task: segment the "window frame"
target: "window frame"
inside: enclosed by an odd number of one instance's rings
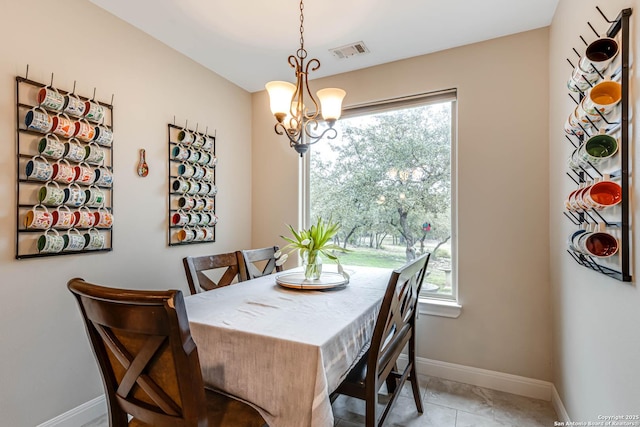
[[[457,167],[457,89],[452,89],[445,90],[377,101],[349,106],[344,108],[341,118],[349,118],[407,108],[447,102],[451,102],[451,227],[452,291],[451,295],[420,296],[420,313],[446,317],[456,318],[460,315],[462,307],[459,302],[458,268],[459,264],[458,253]],[[303,229],[310,225],[310,156],[308,155],[301,158],[299,162],[299,223]]]

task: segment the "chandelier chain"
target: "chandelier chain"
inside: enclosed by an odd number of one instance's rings
[[[304,6],[303,1],[301,0],[300,3],[300,51],[304,53],[304,12],[303,14]]]

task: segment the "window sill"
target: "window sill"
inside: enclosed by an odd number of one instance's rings
[[[460,315],[463,307],[454,301],[448,301],[433,299],[421,298],[419,301],[419,314],[423,314],[451,318],[458,318]]]

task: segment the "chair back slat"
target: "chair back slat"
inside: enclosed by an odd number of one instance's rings
[[[128,426],[127,413],[142,422],[158,427],[193,426],[207,426],[207,412],[204,389],[196,347],[191,337],[182,294],[177,290],[156,292],[125,290],[98,286],[87,283],[80,279],[73,279],[67,285],[78,301],[89,337],[103,377],[109,406],[110,425],[116,427]]]
[[[183,263],[187,279],[191,294],[195,294],[198,292],[211,290],[232,284],[235,280],[242,281],[246,280],[246,273],[241,252],[237,251],[235,252],[195,257],[191,256],[183,258]],[[217,282],[205,273],[221,269],[225,269]]]
[[[369,352],[367,381],[372,381],[372,384],[381,384],[393,368],[396,361],[403,349],[414,333],[415,319],[419,294],[427,266],[430,254],[426,254],[394,271],[387,286],[379,314],[376,322]]]
[[[284,268],[281,266],[277,266],[276,263],[275,253],[279,250],[278,246],[247,250],[243,250],[242,253],[243,258],[246,269],[248,279],[252,279],[271,274],[275,272],[281,272]]]

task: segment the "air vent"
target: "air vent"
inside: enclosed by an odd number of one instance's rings
[[[364,55],[370,52],[369,50],[362,41],[354,43],[340,47],[331,49],[330,50],[333,54],[333,55],[339,59],[345,59],[354,56],[359,56]]]

